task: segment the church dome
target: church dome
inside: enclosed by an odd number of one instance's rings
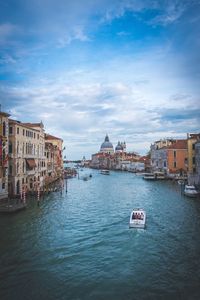
[[[113,149],[113,146],[111,142],[110,143],[109,138],[107,134],[103,143],[101,145],[100,151],[103,152],[107,152],[111,151],[112,153]]]
[[[121,143],[119,141],[116,147],[115,146],[115,151],[123,151],[123,147]]]

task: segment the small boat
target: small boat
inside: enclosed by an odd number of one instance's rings
[[[200,194],[199,193],[196,189],[195,186],[191,185],[186,185],[184,190],[184,194],[189,197],[195,198],[196,197]]]
[[[104,169],[99,172],[104,175],[109,175],[110,173],[110,171],[105,169],[104,171]]]
[[[84,180],[82,181],[87,181],[91,179],[91,176],[89,174],[85,174],[83,175],[78,179]]]
[[[162,172],[155,172],[154,175],[155,175],[155,179],[158,180],[164,180],[165,178],[165,174]]]
[[[144,173],[143,175],[143,179],[148,180],[156,180],[155,175],[154,173]]]
[[[137,208],[139,209],[135,209],[131,212],[129,226],[131,228],[145,228],[146,224],[146,213],[143,209]]]

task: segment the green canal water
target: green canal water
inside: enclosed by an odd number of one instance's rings
[[[68,180],[68,193],[53,192],[44,198],[39,207],[34,199],[30,200],[26,210],[13,215],[0,215],[0,300],[34,300],[53,299],[68,300],[113,299],[117,300],[152,299],[200,299],[200,201],[187,198],[181,195],[179,186],[170,182],[149,182],[134,174],[117,172],[111,172],[110,176],[101,175],[98,171],[85,170],[81,173],[92,172],[92,180],[86,181],[75,179]],[[147,226],[145,230],[129,229],[129,219],[132,208],[143,207],[147,214]]]

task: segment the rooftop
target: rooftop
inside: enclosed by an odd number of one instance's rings
[[[62,139],[49,134],[45,134],[45,139],[48,140],[59,140],[64,141]]]
[[[166,148],[170,149],[187,149],[187,140],[176,140],[177,141]]]
[[[3,112],[0,111],[0,116],[7,117],[11,116],[10,115],[10,114]]]

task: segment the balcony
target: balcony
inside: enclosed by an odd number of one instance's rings
[[[30,176],[31,175],[35,175],[36,173],[37,172],[33,169],[31,170],[26,170],[26,175]]]

